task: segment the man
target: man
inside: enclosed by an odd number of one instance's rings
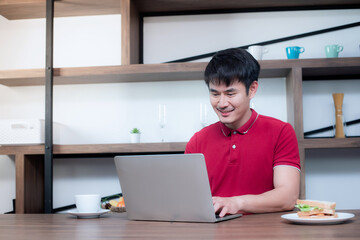
[[[191,138],[186,147],[186,153],[203,153],[205,157],[215,212],[222,216],[242,212],[259,213],[292,210],[299,195],[300,171],[300,163],[297,139],[294,130],[291,125],[270,117],[260,115],[254,110],[250,108],[250,101],[256,94],[258,87],[258,78],[260,67],[258,63],[245,49],[227,49],[214,55],[205,70],[205,81],[210,91],[210,102],[220,121],[205,128],[198,132]]]

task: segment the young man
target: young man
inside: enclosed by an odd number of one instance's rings
[[[213,199],[214,209],[221,216],[243,212],[259,213],[292,210],[299,195],[300,173],[300,161],[297,140],[294,130],[291,125],[276,119],[258,114],[255,110],[250,108],[250,101],[256,94],[258,87],[258,78],[260,67],[258,63],[245,49],[227,49],[216,54],[209,63],[205,71],[205,81],[210,91],[210,102],[220,121],[205,128],[198,132],[191,138],[186,147],[186,153],[203,153],[205,157]]]

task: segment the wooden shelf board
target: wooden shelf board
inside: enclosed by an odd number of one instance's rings
[[[0,70],[0,84],[2,84],[6,86],[23,86],[40,85],[44,85],[45,71],[45,69],[21,69],[17,70]]]
[[[136,4],[139,11],[145,13],[179,12],[208,11],[212,11],[216,10],[216,12],[229,10],[227,11],[242,10],[261,9],[292,8],[312,8],[316,7],[321,8],[328,8],[332,6],[337,6],[356,5],[360,3],[355,0],[314,0],[310,2],[306,1],[298,0],[294,0],[290,1],[286,0],[266,0],[268,1],[256,0],[251,1],[245,0],[220,0],[199,0],[195,1],[191,0],[166,1],[162,0],[154,0],[150,1],[144,0],[133,0]]]
[[[303,69],[303,80],[320,80],[325,79],[323,80],[342,79],[342,78],[349,79],[360,79],[360,57],[354,58],[330,58],[319,61],[319,59],[315,59],[304,62]]]
[[[0,155],[9,155],[24,154],[35,155],[40,154],[44,154],[44,145],[42,144],[38,144],[40,145],[4,145],[0,146]]]
[[[130,144],[132,143],[124,144],[96,144],[74,145],[54,145],[54,154],[90,154],[113,153],[150,153],[155,152],[153,153],[164,152],[184,152],[185,150],[186,142],[169,142],[165,143],[142,143]]]
[[[269,1],[255,0],[251,1],[245,0],[221,0],[199,0],[195,1],[191,0],[166,1],[162,0],[133,0],[141,13],[160,13],[179,12],[220,11],[249,10],[258,8],[263,9],[299,8],[303,9],[310,8],[324,9],[340,7],[351,7],[360,5],[358,0],[315,0],[311,1],[295,0],[290,1],[286,0],[267,0]],[[92,15],[120,14],[120,0],[55,0],[55,9],[54,13],[55,17],[79,16]],[[0,14],[9,20],[20,19],[45,18],[46,0],[0,0]]]
[[[120,0],[54,0],[54,17],[82,16],[99,15],[114,14],[120,14]],[[46,0],[7,0],[2,1],[0,0],[0,15],[10,20],[23,19],[46,18]]]
[[[160,81],[179,80],[193,80],[202,79],[206,63],[173,63],[169,64],[144,64],[112,66],[79,67],[65,68],[54,68],[54,85],[69,84],[80,84],[103,83],[134,82]],[[25,70],[6,70],[0,71],[0,84],[8,86],[23,86],[44,85],[45,79],[45,69],[27,69]]]
[[[117,144],[86,144],[64,145],[54,145],[54,153],[59,155],[64,154],[103,154],[120,153],[118,154],[127,153],[142,153],[175,152],[182,152],[185,150],[186,142],[168,142],[164,143],[141,143],[133,144],[129,143]],[[351,138],[340,139],[336,138],[324,138],[304,139],[299,141],[299,146],[306,149],[329,148],[353,148],[360,147],[360,137],[355,137]],[[44,154],[44,145],[26,145],[22,146],[0,146],[0,155],[14,155],[18,154],[31,155],[40,155]]]
[[[54,68],[54,85],[69,84],[115,83],[124,82],[143,82],[166,81],[195,80],[202,80],[204,71],[207,64],[206,62],[187,62],[183,63],[144,64],[138,64],[114,66],[78,67],[64,68]],[[360,58],[340,58],[338,59],[307,59],[285,60],[265,60],[259,61],[261,67],[260,78],[286,77],[291,68],[296,67],[302,67],[304,78],[310,79],[319,76],[346,77],[353,78],[352,76],[360,76]],[[0,70],[0,84],[8,86],[25,86],[44,85],[45,69],[24,69],[22,70]]]
[[[53,153],[54,155],[69,154],[98,154],[117,153],[121,154],[126,153],[151,153],[184,152],[185,150],[186,142],[167,142],[163,143],[139,143],[133,144],[129,143],[119,144],[96,144],[54,145]],[[14,155],[18,154],[31,155],[40,155],[44,154],[44,145],[26,145],[22,146],[0,146],[0,155]]]
[[[316,149],[337,148],[356,148],[360,147],[360,137],[355,137],[353,138],[343,138],[345,139],[337,138],[322,138],[306,139],[299,141],[299,146],[301,146],[306,149]]]

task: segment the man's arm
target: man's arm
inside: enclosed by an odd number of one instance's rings
[[[279,166],[274,168],[274,189],[258,195],[247,195],[224,198],[222,197],[213,197],[214,210],[222,217],[226,214],[234,214],[240,212],[260,213],[284,211],[293,209],[297,198],[299,197],[300,177],[300,173],[298,169],[288,166]]]

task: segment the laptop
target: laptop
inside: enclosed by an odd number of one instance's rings
[[[164,155],[141,155],[119,156],[115,156],[115,163],[124,199],[128,219],[133,220],[166,221],[197,222],[217,222],[232,219],[242,216],[242,214],[227,215],[221,218],[215,215],[205,161],[203,154],[166,154]]]

